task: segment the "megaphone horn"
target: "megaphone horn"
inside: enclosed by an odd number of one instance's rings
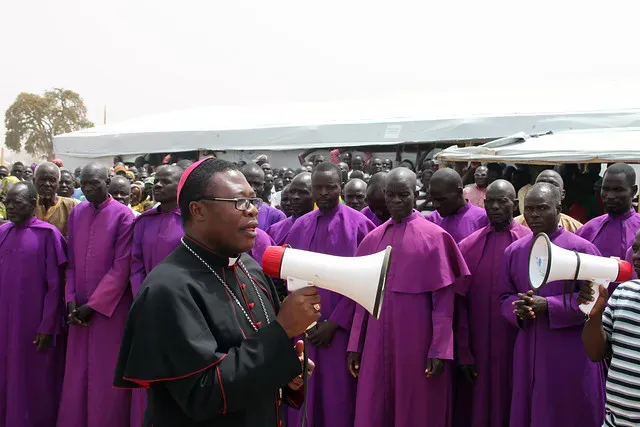
[[[390,245],[383,251],[370,255],[358,257],[341,257],[294,249],[290,247],[270,246],[265,251],[263,257],[263,271],[270,276],[286,280],[288,290],[292,291],[309,286],[314,286],[344,295],[362,306],[377,320],[380,316],[385,286],[390,264],[392,249]]]
[[[595,295],[597,300],[599,284],[606,285],[611,282],[624,282],[631,279],[633,269],[630,263],[614,258],[603,257],[581,253],[564,249],[553,244],[545,233],[539,233],[534,239],[529,255],[529,280],[531,288],[536,291],[540,289],[549,282],[561,280],[584,280],[593,282],[592,287],[596,291]],[[590,303],[580,305],[580,309],[586,314],[589,314],[596,300]]]

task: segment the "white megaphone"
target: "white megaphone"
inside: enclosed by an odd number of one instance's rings
[[[589,314],[595,303],[599,292],[599,285],[607,285],[611,282],[623,282],[631,280],[633,268],[630,263],[615,258],[611,258],[595,256],[564,249],[552,244],[548,236],[544,233],[538,233],[535,238],[529,254],[529,281],[532,289],[536,291],[540,289],[547,283],[559,280],[583,280],[592,282],[592,287],[595,291],[594,301],[578,306],[585,314]]]
[[[385,250],[372,255],[357,257],[340,257],[294,249],[290,247],[270,246],[265,251],[263,257],[263,270],[268,276],[280,278],[287,281],[287,290],[293,291],[309,286],[313,286],[332,291],[347,297],[364,307],[374,318],[378,319],[380,315],[386,281],[390,263],[392,247],[388,246]]]

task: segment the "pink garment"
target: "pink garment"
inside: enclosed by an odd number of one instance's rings
[[[486,188],[479,188],[475,183],[473,185],[465,187],[463,190],[463,195],[466,200],[474,205],[484,209],[484,201],[486,197]]]

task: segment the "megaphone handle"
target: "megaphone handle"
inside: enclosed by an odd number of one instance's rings
[[[589,315],[595,304],[598,298],[599,294],[599,289],[600,285],[608,285],[608,281],[598,280],[591,280],[591,289],[595,291],[593,297],[594,295],[594,300],[588,303],[579,305],[580,310],[586,315]]]

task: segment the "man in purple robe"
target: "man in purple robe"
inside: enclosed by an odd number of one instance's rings
[[[284,244],[287,239],[288,233],[298,218],[312,211],[314,207],[313,197],[311,191],[311,173],[305,172],[296,176],[288,186],[288,199],[292,215],[270,227],[267,232],[278,246]]]
[[[456,383],[456,395],[454,425],[480,427],[508,427],[512,385],[512,368],[513,350],[517,332],[501,317],[499,304],[495,291],[503,266],[505,248],[517,240],[532,233],[529,229],[513,221],[513,211],[517,205],[515,188],[506,180],[496,180],[487,187],[485,196],[484,205],[490,224],[473,233],[458,244],[472,275],[459,281],[457,285],[459,294],[466,296],[456,311],[455,337],[456,343],[456,359],[461,367]]]
[[[617,163],[605,169],[601,190],[601,197],[607,213],[591,220],[575,233],[593,243],[603,256],[624,259],[628,248],[632,246],[636,234],[640,228],[640,215],[633,209],[632,200],[637,192],[636,177],[634,169],[627,164]],[[611,282],[608,288],[610,296],[618,285]]]
[[[64,323],[64,307],[62,301],[64,282],[64,269],[67,261],[65,239],[55,227],[34,217],[37,197],[36,190],[32,183],[21,182],[15,184],[9,191],[5,199],[9,223],[0,226],[0,427],[48,427],[55,426],[58,409],[64,365],[64,350],[60,338]]]
[[[262,195],[264,192],[264,181],[265,183],[264,173],[261,167],[254,163],[250,163],[242,167],[241,171],[257,195]],[[261,208],[258,215],[259,228],[265,231],[272,225],[286,218],[285,214],[279,210],[264,203]]]
[[[585,317],[577,305],[579,284],[568,281],[558,281],[549,283],[535,293],[531,290],[529,280],[529,255],[535,234],[545,232],[553,244],[564,249],[592,255],[600,255],[598,249],[588,241],[558,226],[561,209],[561,194],[557,187],[547,183],[536,183],[525,196],[524,213],[527,223],[534,234],[519,239],[506,249],[502,278],[497,283],[496,296],[499,296],[501,313],[517,332],[513,362],[513,386],[509,427],[601,427],[605,415],[604,408],[605,394],[603,364],[590,362],[581,345],[581,335]]]
[[[166,258],[171,252],[177,248],[184,233],[182,227],[180,211],[177,205],[177,187],[183,172],[182,168],[176,165],[163,165],[158,168],[155,175],[153,191],[154,200],[160,204],[156,207],[148,210],[135,219],[131,252],[131,268],[130,279],[132,296],[135,297],[143,282],[153,268]],[[131,415],[130,422],[131,427],[141,427],[146,407],[146,394],[144,390],[134,389],[132,393]]]
[[[452,236],[457,243],[477,230],[490,224],[484,209],[478,207],[466,201],[463,194],[463,188],[462,179],[456,171],[450,168],[443,168],[434,173],[430,181],[430,196],[436,210],[425,218],[430,221],[440,226]]]
[[[132,297],[129,287],[129,278],[134,215],[129,208],[115,201],[108,193],[108,169],[96,163],[90,163],[81,170],[81,188],[87,200],[74,208],[69,218],[68,259],[66,294],[69,330],[65,371],[57,427],[124,427],[130,424],[130,391],[113,389],[112,382],[123,331]]]
[[[324,367],[315,372],[308,385],[308,427],[352,427],[354,419],[356,381],[349,373],[346,363],[346,352],[350,329],[356,304],[348,298],[329,291],[317,289],[322,299],[322,317],[316,326],[308,332],[309,356],[317,365]],[[362,214],[340,203],[341,183],[341,171],[335,163],[323,162],[316,166],[312,175],[312,194],[318,209],[298,218],[290,231],[285,243],[297,249],[344,257],[353,257],[359,244],[375,226]],[[301,411],[289,408],[289,426],[299,426]]]
[[[366,201],[366,197],[367,183],[361,179],[355,178],[348,181],[344,186],[343,193],[344,191],[344,201],[346,205],[358,211],[361,211],[367,206]]]
[[[415,173],[405,167],[390,171],[386,178],[386,202],[392,219],[379,226],[366,237],[359,247],[356,256],[364,256],[380,252],[390,245],[393,249],[380,318],[376,320],[357,305],[348,346],[348,365],[352,375],[358,377],[355,427],[411,427],[422,425],[433,427],[447,427],[451,425],[452,409],[452,363],[454,348],[453,326],[454,294],[453,284],[460,278],[469,274],[465,262],[452,237],[441,228],[425,220],[421,214],[413,209],[417,195]]]
[[[385,200],[384,191],[385,179],[387,172],[377,172],[370,178],[366,194],[366,198],[367,206],[360,212],[374,223],[374,225],[378,226],[387,221],[390,217]]]

